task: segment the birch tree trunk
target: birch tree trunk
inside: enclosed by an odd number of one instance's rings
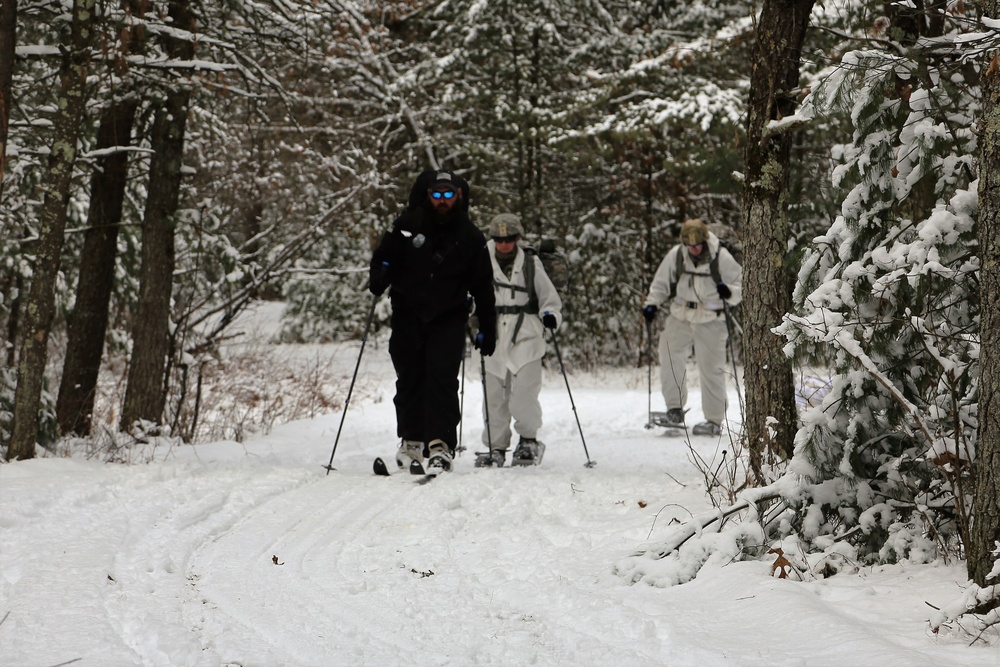
[[[766,483],[763,471],[764,462],[791,457],[797,420],[791,364],[783,351],[783,339],[771,332],[791,308],[792,282],[785,260],[790,236],[788,217],[789,167],[792,137],[789,133],[768,134],[768,123],[794,114],[802,45],[814,0],[765,0],[757,25],[748,108],[746,146],[744,158],[744,218],[742,236],[744,246],[743,311],[743,356],[745,377],[753,377],[755,382],[746,385],[746,406],[745,433],[751,457],[751,469],[759,484]]]
[[[170,345],[169,329],[171,300],[175,262],[175,230],[182,174],[181,170],[188,110],[191,93],[188,85],[181,83],[167,94],[165,101],[155,112],[150,143],[154,152],[150,167],[147,203],[144,211],[139,296],[132,331],[132,352],[120,425],[123,430],[132,430],[138,421],[162,424],[166,394],[165,368]],[[170,1],[169,12],[173,25],[182,31],[194,32],[195,25],[190,0]],[[192,60],[195,48],[192,41],[169,36],[167,50],[172,59],[181,61]]]
[[[30,287],[19,334],[21,345],[17,366],[17,378],[11,439],[8,448],[8,459],[26,459],[34,456],[39,419],[39,408],[46,364],[49,333],[55,310],[55,289],[60,266],[72,174],[82,125],[85,118],[86,87],[95,22],[95,0],[74,0],[69,37],[61,64],[57,111],[53,118],[53,142],[42,188],[44,193],[38,223],[38,237]]]
[[[987,52],[982,67],[982,106],[979,139],[979,218],[978,239],[980,254],[980,387],[975,472],[975,493],[967,563],[968,575],[980,586],[999,583],[985,581],[995,560],[991,553],[1000,537],[1000,308],[996,305],[1000,297],[1000,51]],[[1000,0],[991,0],[983,4],[984,16],[1000,18]]]

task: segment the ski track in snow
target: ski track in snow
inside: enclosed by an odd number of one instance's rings
[[[0,643],[14,667],[50,666],[65,661],[104,667],[143,666],[508,665],[838,665],[844,664],[844,647],[890,665],[903,654],[909,667],[954,664],[956,656],[973,658],[969,665],[990,665],[994,655],[923,636],[923,599],[951,599],[958,570],[942,570],[915,598],[880,607],[910,572],[798,584],[770,578],[768,562],[758,561],[708,569],[693,583],[666,589],[625,583],[613,568],[639,545],[664,537],[672,524],[709,509],[704,488],[684,441],[645,429],[645,371],[570,378],[594,469],[589,468],[561,375],[548,371],[544,394],[546,458],[538,468],[474,469],[481,424],[476,423],[478,370],[467,370],[462,453],[454,471],[422,487],[406,472],[385,478],[370,473],[374,455],[390,461],[396,440],[390,391],[350,407],[332,473],[323,471],[339,424],[340,413],[278,429],[251,442],[175,448],[159,463],[124,467],[66,459],[42,459],[1,467],[4,501],[0,507],[0,613],[12,612],[0,629]],[[695,438],[697,453],[714,469],[727,445],[724,439]],[[898,636],[878,630],[887,610],[905,609],[907,633]],[[38,477],[59,480],[58,489],[39,487]],[[808,637],[808,649],[788,637]]]

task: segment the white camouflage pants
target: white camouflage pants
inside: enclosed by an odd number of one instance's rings
[[[684,408],[687,401],[686,364],[693,345],[699,375],[702,398],[702,409],[706,420],[719,424],[723,423],[726,410],[726,380],[725,373],[727,330],[725,317],[721,312],[717,318],[704,323],[694,324],[671,315],[667,317],[659,342],[662,391],[667,409]]]
[[[535,438],[542,425],[542,409],[538,398],[541,387],[542,373],[542,364],[540,359],[525,364],[516,375],[509,372],[502,378],[490,373],[486,373],[486,395],[487,399],[489,438],[485,426],[485,413],[482,442],[491,449],[507,450],[510,446],[512,434],[510,419],[514,419],[514,430],[523,438]]]

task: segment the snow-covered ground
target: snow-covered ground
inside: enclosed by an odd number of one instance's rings
[[[570,382],[593,468],[587,468],[584,447],[559,369],[548,371],[543,396],[548,448],[543,466],[529,469],[474,469],[471,454],[481,431],[479,363],[466,364],[463,440],[470,450],[457,459],[456,471],[423,487],[405,473],[382,479],[371,474],[373,456],[391,457],[395,446],[391,368],[383,341],[368,342],[355,391],[330,474],[326,470],[341,413],[284,425],[250,441],[163,448],[150,463],[122,467],[75,458],[43,458],[0,466],[0,662],[14,667],[159,665],[166,666],[490,665],[895,666],[1000,666],[1000,650],[955,633],[934,635],[926,627],[932,608],[952,601],[966,584],[963,564],[874,567],[810,582],[772,578],[770,560],[708,565],[692,583],[664,589],[620,577],[636,547],[665,537],[676,522],[709,509],[704,482],[685,441],[647,429],[646,369],[570,374]],[[728,434],[720,441],[699,437],[693,449],[713,467],[728,446]],[[327,348],[347,380],[358,357],[358,343]],[[701,420],[696,386],[688,419]],[[739,415],[735,393],[730,418]],[[663,409],[654,392],[653,409]]]

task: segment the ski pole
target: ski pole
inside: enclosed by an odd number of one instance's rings
[[[652,321],[646,321],[647,335],[647,375],[648,397],[648,417],[645,429],[652,429],[654,426],[652,422],[652,409],[651,405],[652,387],[651,381],[652,375]]]
[[[336,469],[332,467],[332,463],[338,444],[350,400],[357,376],[361,360],[373,320],[376,305],[379,297],[374,295],[369,312],[362,340],[361,348],[358,357],[345,402],[344,408],[329,461],[325,467],[328,475],[330,471]]]
[[[465,341],[463,339],[463,346],[461,363],[460,368],[461,373],[460,388],[460,416],[458,438],[458,443],[455,451],[459,454],[464,451],[463,440],[464,410],[465,363],[467,350]],[[467,295],[467,310],[471,316],[473,309],[473,301],[471,296]],[[467,318],[466,325],[467,334],[471,337],[471,330],[469,321]]]
[[[576,421],[587,460],[585,467],[591,468],[595,466],[596,462],[590,459],[577,411],[563,363],[557,341],[557,338],[554,330],[550,330],[553,344],[571,403],[572,408]]]
[[[463,347],[461,365],[460,370],[461,374],[460,387],[460,415],[458,439],[458,444],[456,450],[459,454],[464,451],[463,440],[464,406],[465,367],[465,362],[466,348],[463,340]]]
[[[745,414],[745,407],[743,403],[743,398],[739,388],[736,360],[733,345],[733,340],[734,323],[730,311],[728,303],[723,299],[723,309],[727,327],[727,344],[734,374],[734,382],[736,386],[737,394],[740,405],[741,414]]]
[[[485,356],[480,352],[481,377],[483,389],[483,405],[484,419],[489,449],[492,450],[492,439],[490,431],[490,423],[488,405],[485,360]],[[482,341],[483,335],[481,332],[476,335],[476,341]]]

